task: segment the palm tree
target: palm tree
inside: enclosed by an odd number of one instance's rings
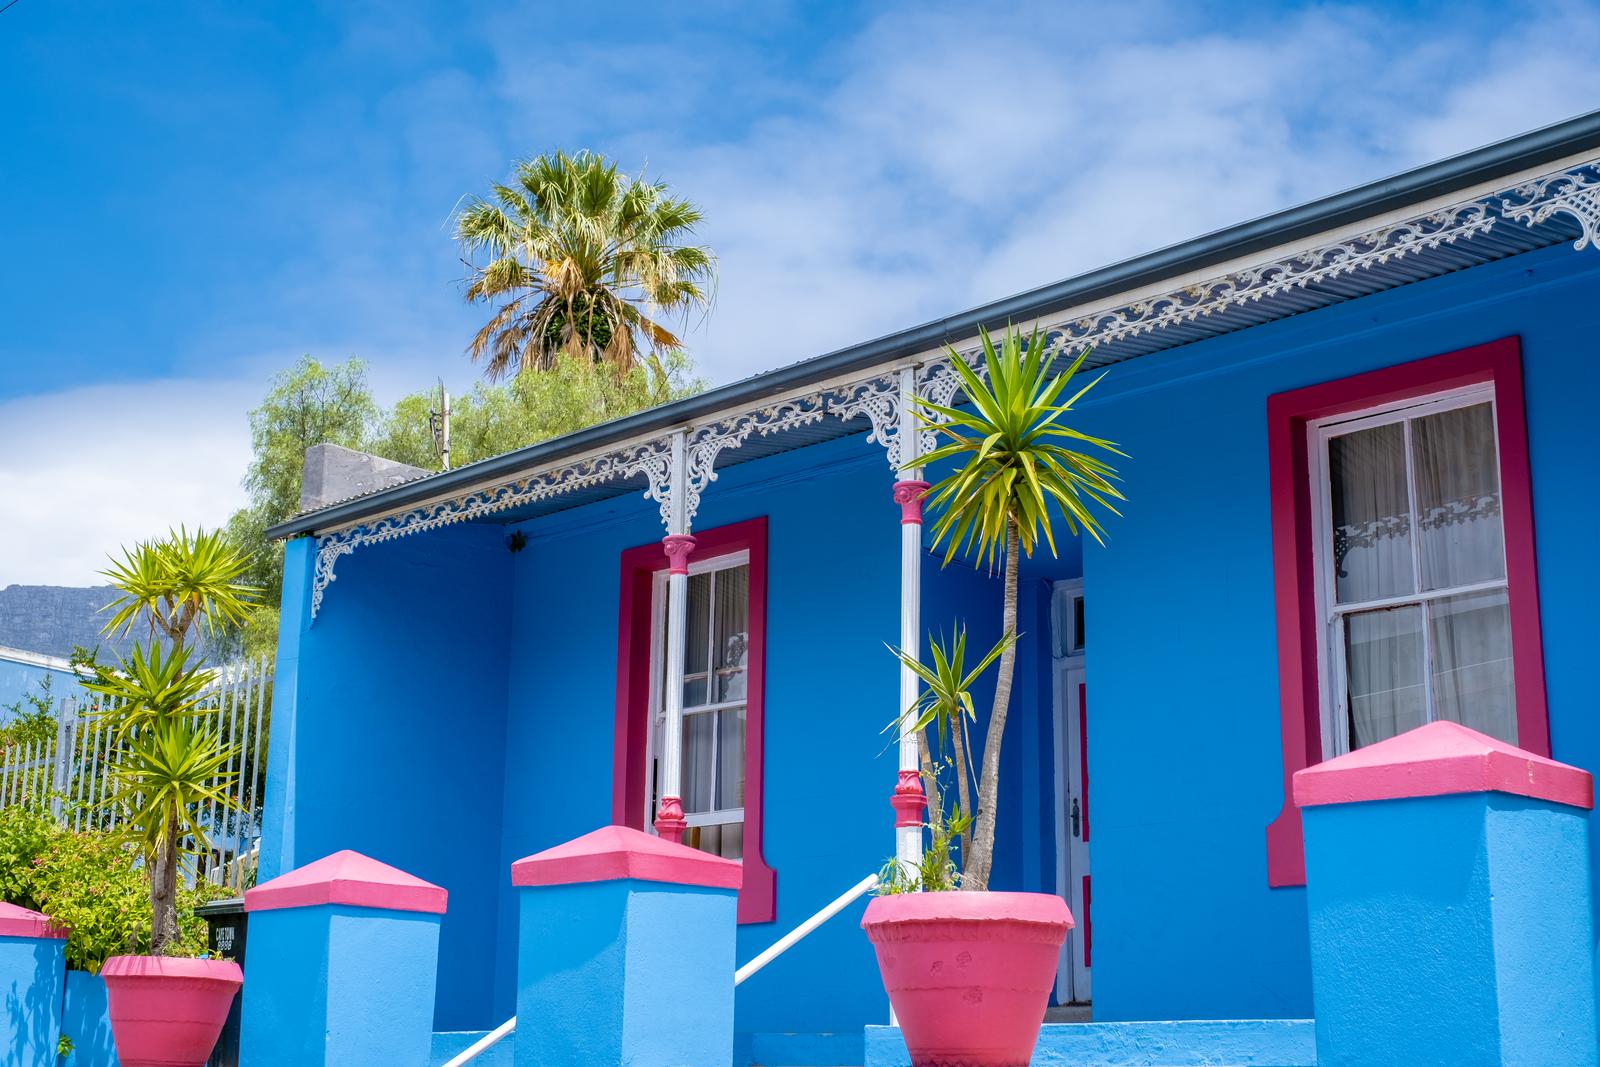
[[[123,551],[123,558],[101,572],[122,594],[101,610],[114,612],[101,632],[125,637],[139,619],[146,621],[151,636],[160,635],[172,641],[175,649],[183,648],[195,623],[202,623],[209,632],[242,624],[259,600],[260,590],[241,580],[250,566],[250,556],[240,553],[222,530],[188,532],[183,526],[160,540],[143,542]]]
[[[456,236],[468,255],[467,301],[499,305],[467,347],[472,359],[485,361],[485,375],[492,380],[531,369],[548,369],[559,352],[569,352],[628,371],[648,352],[652,355],[681,346],[679,337],[657,320],[660,314],[682,314],[708,306],[715,271],[710,251],[688,242],[703,215],[690,201],[668,195],[666,184],[623,175],[616,164],[586,150],[570,156],[560,151],[518,164],[511,184],[494,184],[490,199],[473,198],[456,218]]]
[[[1031,555],[1042,539],[1054,555],[1053,508],[1057,508],[1074,536],[1080,528],[1101,542],[1103,528],[1090,503],[1115,512],[1111,499],[1124,499],[1113,483],[1115,469],[1082,449],[1120,453],[1111,443],[1065,426],[1063,418],[1100,379],[1092,380],[1064,402],[1057,401],[1084,363],[1086,350],[1062,374],[1050,375],[1056,350],[1036,332],[1025,341],[1019,332],[1008,328],[998,351],[986,329],[981,336],[987,382],[950,347],[946,350],[969,404],[961,409],[919,400],[921,420],[948,441],[916,462],[932,466],[950,459],[957,466],[928,490],[927,499],[938,516],[932,528],[933,546],[945,545],[945,565],[960,551],[986,560],[992,568],[998,553],[1003,561],[1003,635],[1016,635],[1019,553]],[[964,857],[963,890],[986,890],[992,866],[997,810],[1001,742],[1008,712],[1015,665],[1015,642],[1003,638],[992,709],[983,747],[970,855]],[[936,714],[952,714],[945,704],[935,703]]]

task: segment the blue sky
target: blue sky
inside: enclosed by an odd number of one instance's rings
[[[177,521],[216,523],[244,498],[237,482],[249,457],[244,417],[272,374],[306,351],[325,359],[365,358],[385,399],[443,378],[459,391],[474,379],[461,348],[482,313],[463,305],[448,220],[458,199],[505,175],[512,160],[554,147],[592,147],[662,178],[702,204],[722,272],[716,309],[687,336],[704,373],[721,382],[901,327],[1600,106],[1600,8],[1595,4],[1213,5],[1137,0],[1121,4],[1011,3],[586,5],[533,3],[129,3],[21,0],[0,17],[0,448],[0,582],[86,583],[109,549]]]

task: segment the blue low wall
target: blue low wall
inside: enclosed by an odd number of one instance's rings
[[[1222,1064],[1232,1067],[1316,1067],[1315,1029],[1311,1020],[1231,1020],[1227,1021],[1201,1021],[1047,1024],[1042,1028],[1031,1067],[1199,1067]],[[898,1027],[868,1026],[865,1031],[865,1067],[910,1067],[910,1060]]]
[[[61,1034],[73,1044],[73,1051],[61,1059],[59,1067],[119,1067],[110,1027],[107,992],[104,979],[81,970],[67,970]]]

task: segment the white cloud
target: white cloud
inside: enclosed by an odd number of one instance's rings
[[[121,385],[100,385],[14,399],[0,405],[0,501],[4,501],[4,519],[0,523],[0,584],[99,585],[96,573],[119,546],[156,535],[175,524],[218,526],[246,499],[238,482],[249,460],[249,435],[244,413],[255,399],[256,387],[233,381],[168,380]]]

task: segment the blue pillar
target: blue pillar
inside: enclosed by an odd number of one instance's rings
[[[242,1009],[241,1067],[427,1067],[430,1061],[440,919],[447,903],[445,890],[354,852],[342,851],[253,888],[244,897],[250,925]]]
[[[1469,1067],[1595,1067],[1597,1060],[1596,1006],[1588,809],[1592,807],[1592,780],[1587,773],[1523,751],[1453,723],[1437,722],[1295,774],[1294,797],[1303,811],[1318,1067],[1387,1067],[1430,1064]]]
[[[10,1067],[55,1067],[63,1004],[65,976],[65,932],[54,929],[48,916],[8,903],[0,903],[0,994],[3,998],[4,1018],[0,1025],[0,1051],[4,1052],[3,1062]]]
[[[740,865],[630,828],[610,826],[513,864],[512,884],[520,888],[520,932],[515,1067],[591,1067],[624,1064],[634,1067],[728,1067],[732,1063],[736,913],[736,895],[742,876]]]
[[[259,877],[270,880],[294,867],[296,775],[298,761],[297,732],[300,651],[311,622],[311,603],[318,541],[312,536],[302,536],[285,542],[280,608],[278,647],[274,664],[267,769],[263,808],[265,815],[258,863]]]

